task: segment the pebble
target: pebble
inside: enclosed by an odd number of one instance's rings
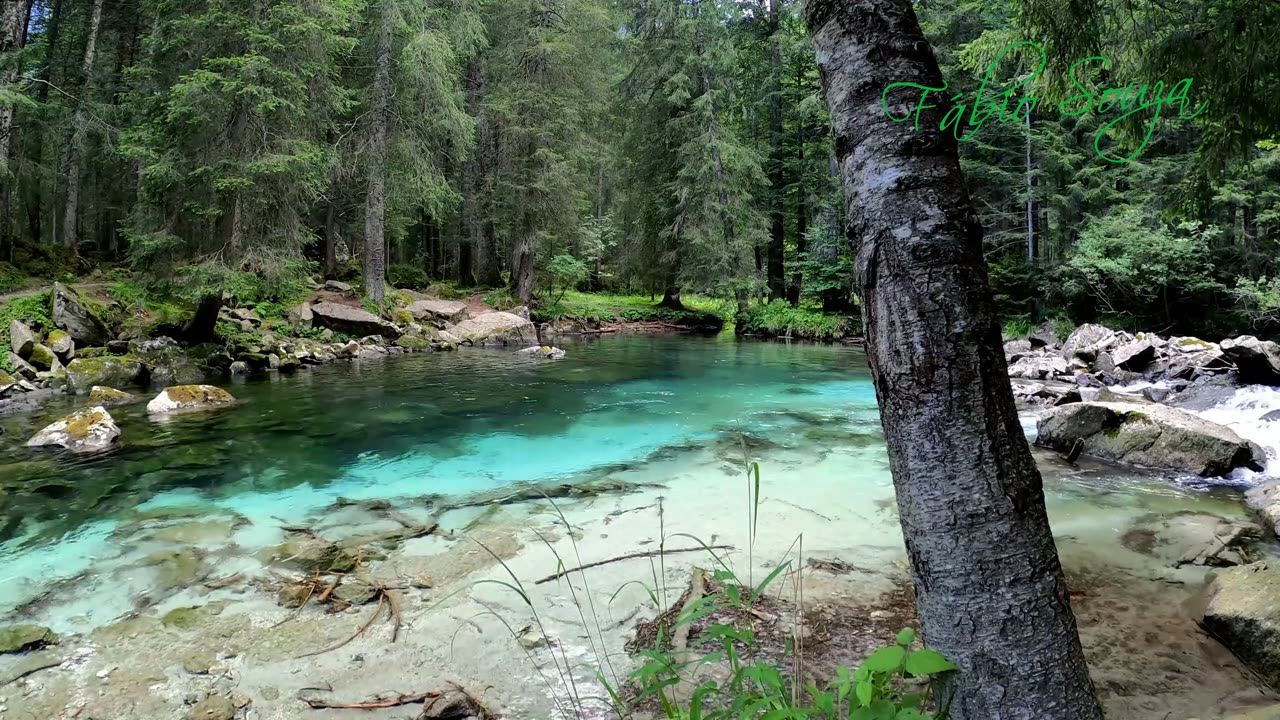
[[[104,680],[117,668],[113,666],[113,667],[104,669],[97,672],[96,675],[99,678]]]
[[[278,689],[274,687],[265,687],[260,690],[260,694],[264,700],[271,701],[277,700],[280,696],[280,693]]]

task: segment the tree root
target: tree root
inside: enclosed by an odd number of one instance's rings
[[[471,694],[455,683],[449,683],[451,689],[446,691],[434,691],[412,694],[391,693],[386,696],[378,696],[372,699],[358,702],[331,702],[319,698],[299,696],[300,700],[313,709],[321,710],[334,709],[377,710],[423,704],[423,709],[418,718],[422,720],[463,720],[467,718],[479,718],[483,720],[494,720],[497,716]]]
[[[658,550],[628,554],[600,561],[585,564],[581,566],[553,574],[539,580],[534,584],[542,584],[556,580],[574,573],[626,560],[654,557],[665,555],[714,550],[735,550],[734,546],[730,545],[713,545],[715,546]]]

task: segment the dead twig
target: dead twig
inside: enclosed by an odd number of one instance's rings
[[[430,699],[436,699],[442,695],[438,690],[414,695],[396,694],[391,697],[352,703],[334,703],[316,698],[299,698],[312,709],[355,709],[370,710],[391,708],[423,703]]]
[[[569,575],[574,573],[626,560],[637,559],[708,550],[735,550],[733,545],[714,545],[707,547],[701,547],[658,550],[628,554],[604,560],[586,564],[572,569],[563,571],[538,580],[535,584],[543,584]]]
[[[366,621],[349,637],[336,645],[317,651],[297,656],[296,659],[300,659],[315,656],[333,651],[344,647],[366,631],[378,617],[383,607],[385,599],[385,594],[380,594],[377,604],[374,611]]]

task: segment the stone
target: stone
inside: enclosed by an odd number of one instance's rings
[[[366,604],[374,600],[378,593],[377,587],[365,582],[353,579],[342,583],[335,589],[334,595],[336,599],[349,605],[361,605]]]
[[[46,343],[51,350],[65,363],[70,361],[75,355],[75,344],[73,339],[70,334],[60,329],[56,329],[49,333],[46,339]]]
[[[1063,344],[1061,354],[1063,358],[1069,360],[1074,357],[1080,357],[1088,362],[1096,358],[1098,353],[1106,350],[1120,343],[1118,335],[1115,331],[1100,325],[1086,323],[1078,327],[1071,333]]]
[[[205,381],[207,373],[187,355],[176,341],[168,337],[159,337],[133,341],[129,342],[129,354],[147,367],[149,372],[150,382],[153,386],[190,385],[199,384]]]
[[[1243,336],[1238,338],[1223,340],[1220,346],[1225,357],[1237,367],[1240,381],[1247,384],[1280,385],[1280,345],[1272,341],[1263,341],[1251,336]]]
[[[100,405],[108,405],[128,403],[135,397],[131,394],[106,386],[93,386],[90,391],[88,400],[91,404]]]
[[[40,370],[49,370],[53,368],[55,363],[59,362],[51,349],[44,345],[39,343],[35,343],[30,350],[28,360],[30,364]]]
[[[293,535],[277,548],[274,554],[281,564],[309,572],[317,571],[323,574],[348,573],[355,569],[358,559],[357,553],[332,542],[314,536]]]
[[[1111,350],[1110,354],[1114,367],[1134,372],[1141,372],[1155,359],[1157,350],[1150,340],[1142,339],[1132,341]]]
[[[52,293],[53,297],[51,317],[55,326],[64,330],[80,345],[92,346],[103,345],[111,338],[110,328],[90,302],[86,300],[74,289],[60,283],[54,283]]]
[[[1051,321],[1046,321],[1028,336],[1027,341],[1031,348],[1051,347],[1056,345],[1058,341],[1055,323]]]
[[[381,335],[394,338],[399,337],[400,333],[395,325],[365,310],[331,302],[322,302],[312,306],[313,322],[316,326],[328,328],[334,331],[354,336]]]
[[[1029,354],[1033,348],[1028,340],[1019,339],[1009,341],[1004,343],[1003,348],[1007,359],[1010,364],[1018,362],[1023,357]]]
[[[48,628],[43,626],[27,624],[0,627],[0,655],[21,653],[42,648],[46,646],[57,642],[57,636]]]
[[[1229,715],[1225,716],[1224,720],[1280,720],[1280,704],[1246,710],[1239,710]]]
[[[520,355],[537,358],[555,360],[564,358],[567,354],[562,349],[550,346],[533,346],[520,351]]]
[[[530,312],[527,306],[522,305],[514,308],[509,311],[512,314],[525,320],[530,320]]]
[[[135,384],[144,377],[146,370],[142,364],[130,356],[105,356],[92,358],[84,357],[76,357],[66,368],[69,391],[76,393],[88,393],[94,385],[101,385],[115,387],[126,386]]]
[[[1067,361],[1055,354],[1040,354],[1038,355],[1026,355],[1008,367],[1008,377],[1013,378],[1019,378],[1035,380],[1052,379],[1069,372]]]
[[[302,303],[291,308],[286,314],[287,319],[293,326],[309,328],[313,326],[314,318],[310,303]]]
[[[1222,571],[1217,574],[1208,585],[1201,600],[1203,611],[1200,622],[1202,627],[1226,646],[1268,684],[1280,686],[1280,567],[1265,561]]]
[[[1260,420],[1264,422],[1280,422],[1280,409],[1276,410],[1273,410],[1263,415]]]
[[[445,300],[419,300],[407,306],[406,311],[416,320],[438,320],[454,324],[461,322],[469,318],[468,304],[462,302]]]
[[[185,716],[185,720],[233,720],[236,713],[236,708],[233,702],[225,697],[215,695],[204,699],[192,706]]]
[[[248,321],[255,326],[260,325],[262,321],[260,317],[253,310],[246,308],[234,308],[229,311],[229,315],[233,318],[240,321]]]
[[[1229,369],[1232,365],[1225,357],[1221,349],[1216,345],[1205,343],[1211,347],[1191,352],[1183,351],[1170,352],[1165,359],[1164,368],[1167,377],[1176,379],[1191,380],[1207,373],[1211,374]]]
[[[1254,487],[1246,491],[1245,498],[1247,506],[1252,510],[1274,535],[1280,536],[1280,480],[1274,480]]]
[[[8,353],[9,365],[14,368],[14,372],[23,377],[29,380],[34,379],[39,371],[35,367],[13,352]]]
[[[1262,540],[1262,529],[1253,523],[1242,521],[1231,521],[1205,512],[1182,512],[1171,515],[1150,515],[1138,518],[1133,527],[1121,535],[1121,544],[1128,549],[1159,559],[1172,568],[1190,565],[1205,567],[1230,567],[1249,564],[1261,557],[1257,544]]]
[[[249,370],[249,365],[242,361],[233,361],[229,367],[230,374],[235,375],[241,375],[248,374]]]
[[[182,666],[185,671],[191,674],[198,675],[204,675],[209,673],[210,669],[215,663],[215,659],[211,653],[197,650],[185,655],[182,660]]]
[[[330,329],[325,328],[322,332],[320,337],[322,342],[329,342],[333,340],[334,332]]]
[[[83,453],[97,452],[111,448],[120,437],[120,430],[110,415],[103,407],[97,406],[78,411],[42,429],[27,442],[28,447],[60,446],[74,452]]]
[[[147,412],[154,415],[168,414],[178,412],[198,411],[225,407],[235,403],[235,398],[225,390],[211,385],[181,385],[166,388],[147,404]]]
[[[33,346],[38,342],[34,332],[27,325],[16,319],[11,321],[9,330],[10,334],[10,341],[12,352],[23,358],[27,358],[30,354]]]
[[[531,650],[536,648],[550,645],[550,642],[544,633],[535,626],[531,625],[525,627],[519,632],[517,636],[519,644],[526,650]]]
[[[532,322],[511,313],[501,312],[493,312],[474,317],[457,324],[449,332],[465,342],[475,345],[496,345],[515,346],[526,348],[537,342],[536,330]]]
[[[448,330],[440,330],[436,336],[436,340],[438,343],[455,346],[461,343],[461,339],[457,336]]]
[[[1225,475],[1237,467],[1260,469],[1262,458],[1256,456],[1257,446],[1241,438],[1232,430],[1185,411],[1161,405],[1129,403],[1083,402],[1059,406],[1046,411],[1039,419],[1037,445],[1068,453],[1078,441],[1083,443],[1083,454],[1119,462],[1209,477]]]
[[[341,293],[347,293],[352,292],[353,287],[349,284],[335,280],[329,280],[324,283],[324,289]]]
[[[267,354],[267,365],[268,369],[278,369],[281,363],[280,358],[275,353]]]

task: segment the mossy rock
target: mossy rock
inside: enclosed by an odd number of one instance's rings
[[[90,391],[88,399],[91,404],[115,404],[126,403],[133,399],[134,395],[106,386],[93,386]]]
[[[204,568],[200,559],[190,552],[172,551],[158,551],[143,558],[142,564],[155,567],[157,574],[157,584],[160,589],[167,590],[187,588],[195,585],[203,575]]]
[[[2,387],[14,384],[18,382],[10,373],[0,368],[0,387]]]
[[[275,554],[281,561],[307,571],[316,571],[327,574],[336,573],[348,573],[355,569],[357,562],[357,552],[334,543],[313,536],[296,535],[277,547]]]
[[[89,347],[78,349],[76,353],[77,358],[86,358],[88,359],[106,357],[112,354],[106,347]]]
[[[57,637],[48,627],[26,624],[0,627],[0,654],[14,654],[38,649],[57,642]]]
[[[32,346],[28,360],[31,364],[42,370],[50,370],[58,360],[52,350],[46,345],[40,343],[36,343]]]
[[[189,607],[175,608],[161,617],[161,623],[165,626],[181,630],[191,629],[199,625],[205,618],[206,613],[204,605]]]
[[[166,388],[147,405],[147,412],[154,414],[159,414],[211,409],[228,406],[236,402],[235,398],[225,390],[215,386],[203,385],[178,385]]]
[[[82,355],[73,360],[67,367],[68,383],[72,392],[79,393],[87,393],[95,385],[115,387],[135,384],[144,373],[144,366],[137,359],[127,355],[119,356],[86,357]]]
[[[431,346],[431,342],[424,338],[406,335],[399,338],[395,341],[395,345],[410,350],[425,350]]]

